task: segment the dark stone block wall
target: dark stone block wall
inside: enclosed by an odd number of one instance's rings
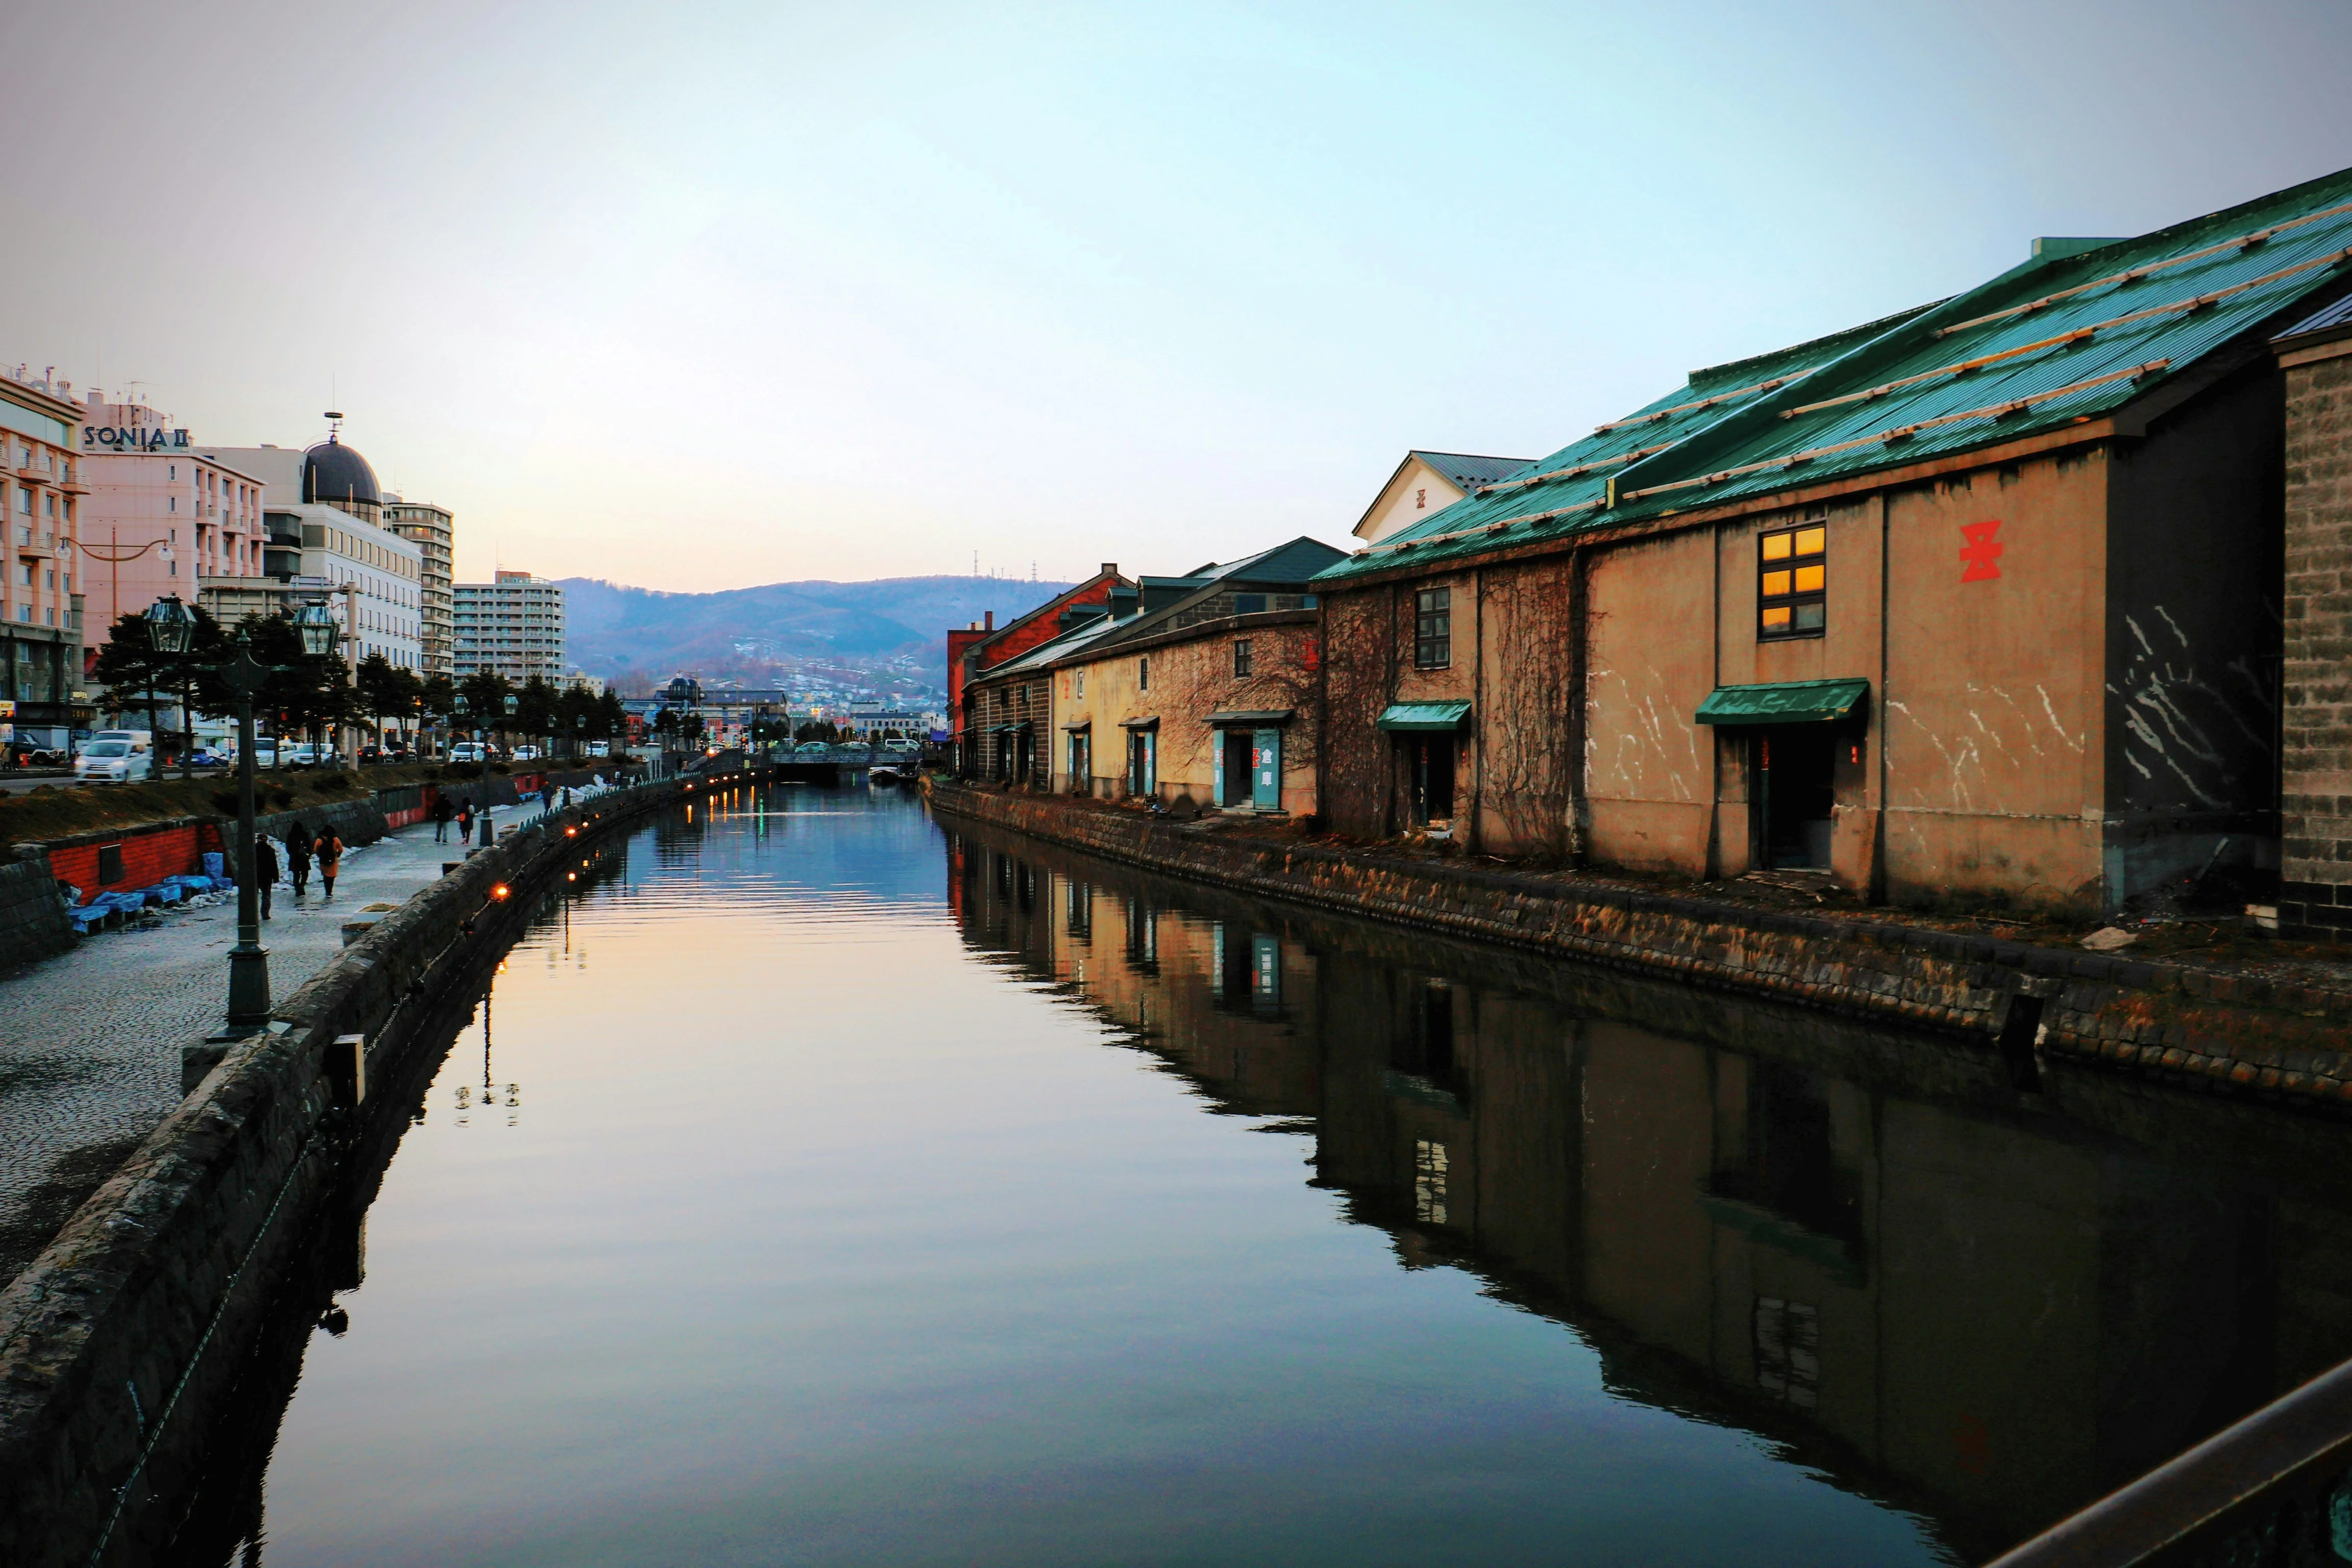
[[[36,847],[14,859],[0,863],[0,973],[73,947],[75,937],[47,857]]]
[[[2283,931],[2352,937],[2352,353],[2289,367],[2285,376],[2286,431],[2281,923]]]

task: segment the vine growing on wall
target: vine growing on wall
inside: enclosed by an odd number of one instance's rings
[[[1547,851],[1565,856],[1573,852],[1575,782],[1581,763],[1578,701],[1579,637],[1573,558],[1565,556],[1487,568],[1482,586],[1486,680],[1481,782],[1482,838],[1503,852]]]

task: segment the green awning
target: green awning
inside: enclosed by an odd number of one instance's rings
[[[1382,711],[1378,720],[1378,728],[1391,731],[1452,731],[1460,729],[1468,717],[1471,705],[1467,700],[1419,702],[1391,704]]]
[[[1695,717],[1697,723],[1727,726],[1749,726],[1833,721],[1847,717],[1868,693],[1868,681],[1863,678],[1717,687],[1700,706]]]

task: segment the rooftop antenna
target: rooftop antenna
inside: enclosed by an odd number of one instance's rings
[[[344,416],[340,411],[325,411],[324,416],[331,423],[329,444],[339,444],[340,429]]]

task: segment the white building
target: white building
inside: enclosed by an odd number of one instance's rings
[[[417,543],[423,551],[424,574],[422,581],[423,671],[427,677],[452,674],[454,656],[453,619],[454,616],[453,569],[454,518],[449,510],[428,503],[409,501],[395,493],[384,496],[383,522],[399,534]]]
[[[533,677],[560,685],[566,664],[564,595],[560,585],[523,572],[499,571],[491,584],[457,584],[454,588],[454,675],[458,681],[486,670],[518,684]]]
[[[340,442],[339,432],[305,450],[268,446],[248,448],[208,448],[201,455],[262,480],[270,497],[265,515],[269,525],[268,568],[275,594],[298,599],[322,593],[344,628],[345,645],[352,665],[378,652],[396,667],[423,673],[424,547],[383,524],[383,500],[371,464],[354,449]],[[229,603],[244,595],[223,593],[223,609],[245,606]]]

